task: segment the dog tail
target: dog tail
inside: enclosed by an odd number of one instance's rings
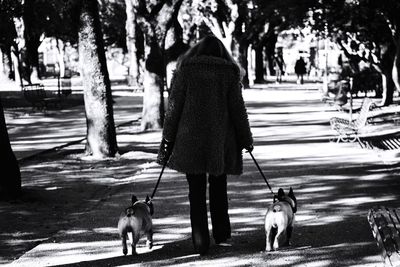
[[[280,212],[281,210],[281,206],[279,205],[275,205],[273,209],[273,212]]]

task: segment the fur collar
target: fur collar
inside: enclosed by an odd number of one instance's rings
[[[239,71],[239,70],[238,66],[234,63],[230,62],[229,61],[219,57],[209,56],[196,56],[187,60],[183,65],[183,67],[190,65],[215,65],[230,66],[236,70]]]

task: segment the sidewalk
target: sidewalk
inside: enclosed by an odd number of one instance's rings
[[[233,266],[381,266],[381,257],[367,221],[368,210],[376,205],[399,206],[398,189],[398,167],[382,161],[382,155],[370,150],[364,150],[353,144],[339,144],[328,142],[333,134],[329,125],[329,118],[337,112],[321,102],[319,92],[315,90],[284,90],[262,88],[245,90],[244,94],[255,142],[254,154],[265,173],[273,189],[293,187],[299,203],[292,243],[292,247],[278,252],[264,253],[265,245],[263,223],[266,207],[272,200],[268,189],[249,156],[244,153],[244,174],[240,176],[230,176],[228,183],[233,248],[217,248],[212,241],[209,255],[202,257],[192,253],[187,186],[184,175],[168,169],[161,182],[154,201],[155,248],[149,252],[141,242],[138,256],[123,256],[116,227],[119,214],[128,205],[132,192],[142,199],[153,190],[160,168],[154,161],[161,136],[160,132],[135,133],[135,123],[125,124],[117,129],[118,141],[122,154],[119,159],[94,162],[80,158],[81,143],[37,156],[23,163],[21,167],[24,189],[28,196],[20,202],[0,205],[0,216],[9,220],[0,238],[0,263],[7,263],[11,266]],[[42,149],[72,141],[67,135],[78,139],[84,136],[85,127],[82,107],[77,107],[62,114],[52,114],[50,120],[48,116],[12,119],[11,127],[39,128],[53,131],[33,132],[29,138],[11,131],[10,138],[18,158],[25,157],[32,148],[25,144],[40,143]],[[115,116],[116,124],[136,120],[139,115],[140,100],[136,97],[116,97]]]

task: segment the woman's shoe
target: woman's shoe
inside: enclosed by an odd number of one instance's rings
[[[192,230],[192,238],[195,252],[198,253],[202,256],[206,255],[208,251],[210,243],[208,228],[200,230],[195,228],[195,229]]]
[[[224,242],[220,242],[222,243],[218,243],[217,246],[224,247],[232,247],[232,244]]]
[[[227,241],[226,239],[225,241],[219,242],[216,243],[217,246],[222,247],[232,247],[232,244]]]

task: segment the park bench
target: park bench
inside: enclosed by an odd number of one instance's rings
[[[368,149],[389,150],[399,150],[400,148],[400,135],[398,134],[387,134],[387,135],[365,136],[360,138],[359,143],[360,147],[363,148]]]
[[[366,126],[368,118],[368,113],[370,109],[373,104],[372,100],[369,98],[364,98],[360,111],[356,120],[352,120],[336,117],[331,117],[330,122],[331,128],[337,132],[337,142],[343,141],[344,142],[349,142],[360,141],[359,137],[359,133],[362,128]]]
[[[385,207],[375,207],[369,211],[367,218],[371,228],[372,232],[377,244],[381,251],[383,260],[386,266],[400,266],[400,209],[397,209]]]
[[[60,104],[60,100],[58,97],[54,96],[49,96],[46,92],[43,85],[41,84],[32,84],[28,85],[24,85],[23,88],[23,94],[25,99],[32,105],[32,109],[44,110],[46,109],[51,105],[55,106],[59,106]]]

